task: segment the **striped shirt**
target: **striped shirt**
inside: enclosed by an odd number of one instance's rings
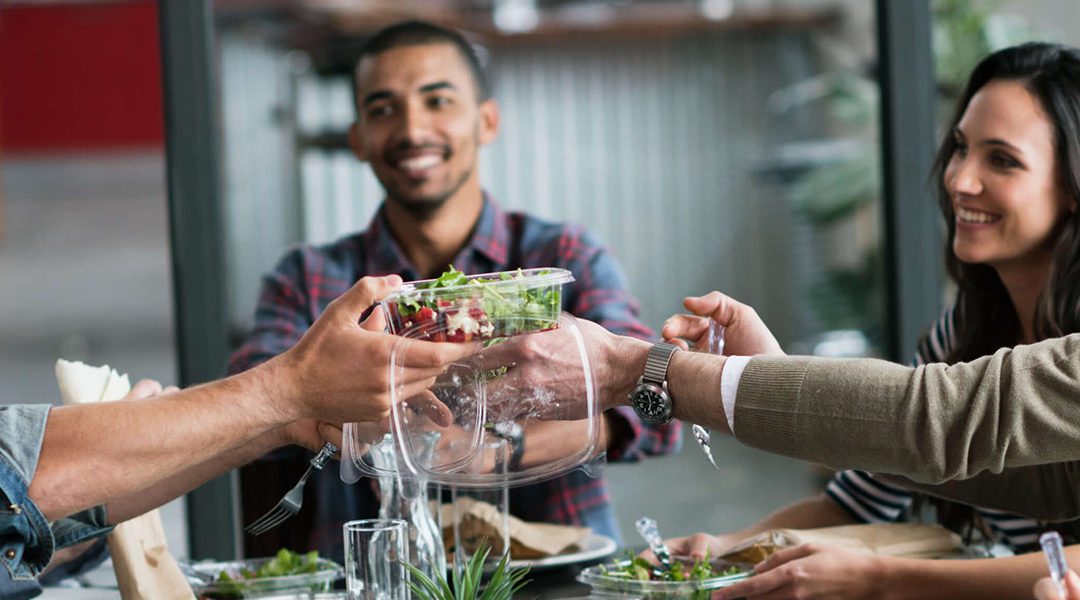
[[[910,520],[914,494],[906,489],[882,482],[869,473],[857,470],[845,470],[837,473],[827,486],[826,493],[856,520],[866,523],[896,522]],[[1017,554],[1039,550],[1038,537],[1041,531],[1040,524],[1034,520],[995,510],[975,507],[976,512],[987,525],[995,541],[1004,544]],[[955,343],[953,311],[949,308],[920,342],[914,361],[916,365],[943,361]]]

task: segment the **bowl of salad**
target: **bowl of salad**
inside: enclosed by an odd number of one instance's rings
[[[301,554],[282,548],[275,557],[249,559],[229,562],[203,561],[185,566],[194,591],[199,600],[226,600],[278,596],[287,592],[327,592],[333,589],[333,583],[343,577],[343,568],[333,561],[319,557],[317,551]]]
[[[409,282],[383,300],[391,333],[399,335],[412,332],[411,337],[433,341],[465,342],[495,339],[557,327],[562,306],[562,286],[574,280],[569,270],[554,268],[536,268],[472,275],[467,275],[451,267],[436,279]]]
[[[597,565],[584,569],[577,577],[578,581],[591,585],[593,598],[634,598],[644,600],[660,600],[675,599],[708,600],[712,591],[732,585],[749,577],[752,572],[741,567],[723,561],[695,560],[676,557],[674,566],[670,570],[659,569],[641,557],[634,557],[606,564]]]

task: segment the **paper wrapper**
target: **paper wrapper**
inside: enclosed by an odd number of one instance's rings
[[[169,552],[159,510],[154,510],[117,525],[108,538],[108,542],[117,580],[123,600],[194,600],[195,596],[173,557]],[[83,404],[118,400],[127,395],[131,388],[128,376],[119,374],[108,366],[92,367],[79,362],[57,360],[56,374],[64,404]]]
[[[523,521],[511,515],[508,520],[511,559],[534,559],[557,555],[577,549],[591,533],[590,528],[542,523],[531,523]],[[502,554],[502,518],[497,508],[490,504],[467,497],[458,497],[457,502],[457,513],[461,519],[460,527],[462,539],[487,537],[492,546],[492,554],[496,556]],[[441,505],[444,545],[450,549],[454,543],[453,525],[455,513],[454,505]]]
[[[788,529],[775,529],[763,532],[740,542],[719,557],[735,563],[756,564],[781,549],[808,543],[824,544],[841,547],[857,553],[885,556],[900,556],[918,558],[942,558],[961,554],[963,550],[960,536],[938,525],[910,523],[887,523],[842,526],[804,530]]]

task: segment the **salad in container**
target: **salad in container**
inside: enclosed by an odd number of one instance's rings
[[[402,335],[409,331],[412,338],[443,342],[482,341],[556,328],[562,308],[562,286],[574,280],[569,270],[554,268],[535,268],[474,275],[467,275],[452,267],[436,279],[409,282],[383,300],[391,334]]]
[[[753,570],[725,561],[711,562],[708,558],[695,560],[684,557],[673,557],[674,564],[670,570],[661,569],[642,558],[636,557],[617,561],[612,564],[602,564],[586,568],[577,577],[578,581],[591,585],[593,598],[632,598],[644,600],[664,600],[673,599],[708,600],[714,590],[730,586],[751,576]]]
[[[343,568],[333,561],[319,557],[317,551],[301,554],[282,548],[275,557],[249,559],[229,562],[203,561],[182,567],[187,573],[198,600],[227,600],[245,598],[269,598],[292,592],[330,592],[335,582],[343,577]]]

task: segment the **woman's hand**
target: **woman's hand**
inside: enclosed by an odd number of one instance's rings
[[[749,600],[814,599],[844,599],[878,598],[882,597],[881,557],[862,555],[837,547],[814,544],[806,544],[779,551],[755,567],[756,575],[742,582],[718,591],[712,598],[726,600],[745,597]]]
[[[1052,579],[1048,577],[1039,580],[1034,587],[1034,595],[1037,600],[1080,600],[1080,577],[1074,571],[1069,570],[1064,581],[1066,593],[1064,597],[1059,595]]]
[[[707,556],[711,559],[715,559],[734,543],[727,535],[714,535],[701,532],[692,535],[664,540],[672,556],[689,557],[696,560],[703,559]],[[639,555],[653,563],[657,562],[655,556],[651,550],[647,550]]]

